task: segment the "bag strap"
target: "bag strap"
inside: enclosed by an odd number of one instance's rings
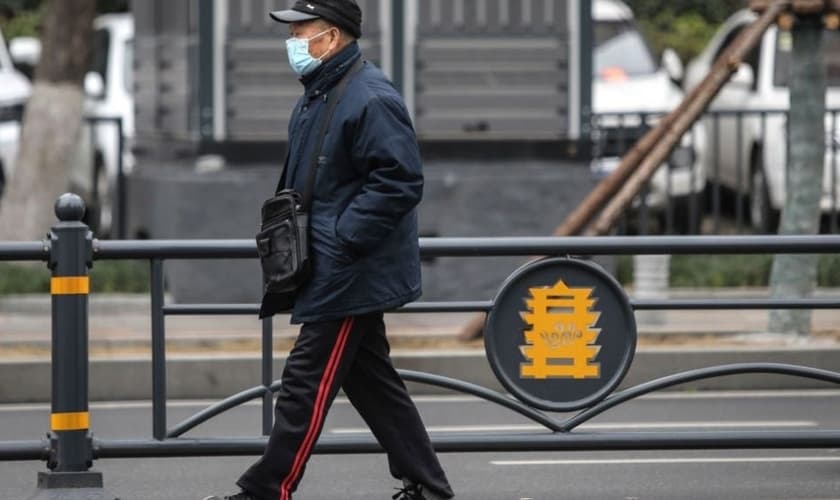
[[[301,205],[306,213],[310,211],[313,195],[315,178],[317,171],[321,150],[333,116],[336,106],[343,96],[350,79],[356,73],[363,67],[364,63],[363,59],[359,57],[335,87],[326,96],[327,107],[324,118],[321,124],[317,141],[309,166],[307,174],[307,179]],[[279,193],[285,186],[288,169],[289,148],[287,148],[287,152],[284,170],[279,181],[275,193]]]
[[[275,191],[275,196],[285,187],[288,169],[288,163],[290,156],[290,147],[287,147],[287,152],[286,150],[283,169]]]

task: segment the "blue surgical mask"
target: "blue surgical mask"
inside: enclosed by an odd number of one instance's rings
[[[290,38],[286,40],[287,50],[290,66],[299,76],[304,76],[310,73],[322,64],[324,57],[330,52],[328,51],[319,58],[312,57],[309,52],[309,42],[314,39],[317,38],[331,30],[326,30],[309,38]]]

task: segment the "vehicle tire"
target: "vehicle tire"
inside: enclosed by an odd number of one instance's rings
[[[763,162],[760,157],[760,152],[755,152],[752,164],[749,207],[750,218],[753,229],[760,234],[768,234],[776,232],[778,224],[778,213],[771,205],[766,176],[763,166]]]
[[[694,200],[694,208],[692,211],[692,199],[691,195],[679,197],[674,199],[673,214],[673,228],[676,234],[686,235],[691,234],[697,234],[701,231],[702,213],[704,206],[703,195],[697,194]]]

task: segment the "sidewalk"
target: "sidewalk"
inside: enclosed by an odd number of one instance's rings
[[[840,365],[840,311],[828,310],[813,311],[813,333],[806,340],[766,333],[768,312],[763,310],[734,311],[664,311],[652,322],[647,310],[638,312],[638,347],[622,388],[689,370],[738,363],[782,363],[836,371]],[[256,317],[234,316],[166,317],[167,398],[174,399],[220,399],[261,384],[261,323]],[[150,305],[148,296],[90,296],[90,400],[151,399]],[[465,343],[456,339],[460,329],[473,315],[469,314],[391,314],[386,317],[394,362],[398,368],[432,373],[503,391],[489,365],[481,339]],[[33,297],[8,297],[0,299],[0,403],[49,401],[51,386],[51,325],[49,296]],[[701,380],[678,386],[682,390],[736,390],[837,388],[833,385],[807,378],[755,373]],[[298,330],[283,316],[274,319],[273,375],[278,377]],[[715,296],[760,297],[767,292],[760,290],[715,291]],[[674,298],[712,298],[708,290],[673,292]],[[439,388],[408,384],[414,394],[448,392]],[[820,296],[838,296],[837,291],[824,291]]]
[[[682,310],[678,311],[637,311],[637,323],[640,347],[671,346],[675,347],[740,345],[778,347],[790,345],[792,338],[767,333],[768,310],[737,310],[703,311]],[[140,355],[150,353],[151,333],[151,309],[148,294],[136,295],[92,295],[90,301],[89,335],[92,359],[125,355]],[[260,353],[262,324],[255,316],[167,316],[165,322],[168,352],[175,354],[205,354]],[[7,359],[19,357],[49,357],[51,336],[50,297],[46,295],[32,296],[12,296],[0,298],[0,358]],[[461,342],[456,338],[461,329],[474,315],[470,313],[436,314],[390,314],[386,316],[390,341],[395,351],[423,349],[468,350],[484,348],[481,341]],[[807,339],[799,340],[797,344],[840,345],[840,310],[816,310],[812,317],[812,335]],[[740,289],[736,290],[676,290],[671,293],[671,298],[688,298],[761,297],[768,293],[762,289]],[[288,316],[282,315],[274,318],[274,350],[287,350],[297,334],[297,327],[289,324]],[[839,296],[840,291],[820,291],[819,296]]]

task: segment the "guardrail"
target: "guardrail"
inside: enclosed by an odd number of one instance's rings
[[[253,240],[98,241],[81,221],[85,206],[77,195],[63,195],[56,205],[57,222],[44,242],[0,242],[0,261],[43,261],[52,271],[53,326],[51,428],[47,440],[0,442],[0,461],[45,460],[52,472],[39,474],[39,483],[43,488],[101,484],[101,475],[88,470],[94,460],[108,458],[261,455],[272,424],[272,394],[280,388],[272,373],[272,320],[263,322],[262,384],[234,395],[169,428],[166,421],[166,378],[165,317],[170,315],[257,314],[257,304],[165,304],[163,261],[177,259],[252,259],[258,257]],[[578,450],[758,448],[840,448],[840,430],[770,431],[671,432],[651,433],[627,432],[592,433],[575,431],[579,425],[616,406],[650,392],[701,379],[745,373],[776,373],[840,384],[840,372],[778,363],[746,363],[710,367],[674,374],[611,394],[607,393],[564,421],[522,401],[471,383],[427,373],[400,370],[404,380],[433,385],[479,397],[519,413],[546,427],[545,433],[432,436],[435,449],[444,452]],[[88,270],[98,260],[144,259],[150,262],[152,306],[153,430],[151,440],[97,440],[90,431],[88,415]],[[840,235],[817,236],[699,236],[492,238],[420,238],[421,254],[427,257],[544,256],[658,254],[840,253]],[[658,309],[840,309],[840,297],[816,299],[790,298],[785,299],[633,300],[628,303],[635,310]],[[195,426],[235,406],[260,397],[263,403],[262,437],[238,438],[192,439],[181,437]],[[314,453],[375,453],[382,450],[372,437],[327,437],[318,440]],[[417,302],[396,312],[434,312],[495,311],[496,301],[455,301],[451,302]],[[50,481],[56,473],[64,479]]]
[[[762,168],[764,182],[775,183],[780,176],[786,185],[789,145],[788,123],[789,111],[776,109],[734,109],[707,111],[691,130],[685,134],[666,164],[663,173],[653,179],[634,202],[635,214],[623,218],[620,232],[635,232],[639,234],[700,234],[702,216],[711,216],[710,234],[720,234],[724,225],[738,233],[774,233],[774,220],[757,221],[751,211],[762,210],[772,218],[776,210],[764,192],[756,193],[752,185],[754,172]],[[617,162],[664,114],[646,111],[637,112],[601,113],[592,116],[592,137],[593,173],[605,176]],[[840,227],[840,202],[838,190],[840,163],[840,109],[834,108],[826,111],[826,165],[834,165],[828,176],[828,189],[824,194],[829,201],[829,208],[823,210],[826,232],[836,233]]]

